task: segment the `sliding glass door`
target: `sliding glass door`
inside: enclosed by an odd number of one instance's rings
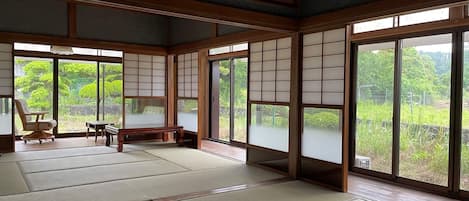
[[[53,96],[54,86],[53,63],[53,59],[43,58],[21,57],[16,56],[15,59],[14,75],[15,75],[14,81],[15,99],[23,99],[28,107],[30,111],[37,111],[48,112],[45,116],[46,119],[53,119]],[[15,125],[16,135],[25,135],[31,133],[30,131],[23,131],[22,120],[16,112],[15,119]]]
[[[356,127],[355,135],[356,139],[356,145],[355,166],[361,168],[391,174],[392,166],[393,112],[394,76],[395,46],[395,42],[386,42],[367,45],[360,45],[358,48],[357,60],[356,93],[356,119],[355,123]]]
[[[121,121],[122,101],[122,65],[114,63],[103,63],[94,61],[64,60],[59,60],[59,113],[58,117],[59,127],[59,133],[63,133],[86,132],[86,127],[76,122],[82,122],[100,120],[112,122],[117,124]]]
[[[79,133],[86,132],[85,121],[105,120],[117,124],[121,123],[122,109],[122,64],[118,63],[109,63],[94,61],[75,60],[52,58],[44,58],[22,57],[17,56],[15,59],[15,99],[24,99],[27,105],[31,111],[43,111],[48,112],[45,117],[47,119],[56,119],[58,122],[57,133]],[[21,119],[16,114],[15,121],[15,126],[17,131],[17,135],[24,135],[30,132],[23,132]],[[54,111],[54,104],[57,103],[57,115]],[[54,100],[54,92],[56,89],[58,98]],[[55,68],[59,74],[54,75]]]
[[[123,83],[122,75],[123,71],[122,64],[118,63],[107,63],[99,62],[99,95],[97,100],[99,105],[98,114],[98,119],[101,120],[115,123],[116,124],[121,124],[123,97],[122,99]]]
[[[67,60],[59,60],[59,85],[58,89],[59,93],[59,111],[58,120],[59,124],[58,129],[58,133],[63,133],[86,132],[86,127],[77,122],[96,121],[97,74],[97,62],[91,61]]]
[[[239,142],[246,143],[247,121],[246,117],[247,113],[247,58],[233,58],[235,59],[230,59],[215,61],[211,63],[212,68],[211,91],[211,131],[210,138],[226,142]]]
[[[451,90],[451,71],[452,39],[451,34],[440,35],[412,38],[402,40],[401,60],[402,64],[400,86],[400,115],[399,176],[415,180],[442,186],[448,186],[449,145],[449,141]]]
[[[403,179],[407,183],[425,183],[448,188],[450,157],[451,106],[455,99],[452,95],[452,66],[453,34],[440,34],[430,36],[406,38],[389,42],[358,45],[356,49],[356,56],[354,92],[354,151],[353,169],[391,179]]]

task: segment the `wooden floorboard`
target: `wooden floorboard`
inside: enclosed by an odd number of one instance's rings
[[[203,140],[202,143],[202,150],[205,151],[219,155],[225,156],[226,157],[233,158],[237,160],[245,162],[246,160],[246,149],[229,145],[208,140]]]
[[[372,200],[381,201],[454,201],[456,200],[428,193],[418,191],[382,182],[372,180],[358,176],[354,175],[349,175],[348,180],[349,180],[348,191],[350,193],[364,197]]]

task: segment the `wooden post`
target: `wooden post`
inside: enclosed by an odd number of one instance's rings
[[[167,67],[168,79],[167,83],[168,83],[167,89],[168,99],[167,97],[168,113],[168,126],[174,126],[176,121],[175,118],[176,112],[176,108],[175,104],[177,104],[176,101],[176,72],[175,55],[168,55],[167,58]],[[171,132],[165,135],[167,139],[165,140],[173,140],[173,133]]]
[[[199,74],[198,99],[198,119],[197,142],[197,148],[200,149],[201,147],[201,142],[204,137],[208,136],[209,128],[209,110],[210,104],[209,106],[210,101],[209,92],[209,68],[210,66],[208,60],[208,49],[201,49],[198,53],[198,64],[199,68],[198,70]]]
[[[291,79],[290,94],[289,127],[289,176],[293,178],[297,178],[299,174],[300,168],[300,160],[301,152],[300,148],[301,126],[301,105],[300,92],[299,88],[301,84],[300,79],[300,60],[301,52],[300,47],[301,41],[300,32],[292,33],[291,58]]]
[[[344,83],[344,103],[343,116],[342,149],[342,191],[347,193],[348,189],[348,179],[349,157],[349,143],[350,123],[349,118],[350,120],[350,101],[351,93],[350,89],[351,85],[351,61],[350,63],[351,55],[351,40],[350,40],[352,32],[352,26],[347,24],[346,29],[346,39],[345,50]]]

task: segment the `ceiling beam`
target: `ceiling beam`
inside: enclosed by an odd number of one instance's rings
[[[298,22],[296,19],[240,9],[231,7],[206,3],[194,0],[75,0],[76,2],[122,9],[162,15],[201,21],[248,28],[252,29],[285,33],[297,31],[298,27]]]
[[[230,34],[217,37],[195,42],[182,44],[173,46],[168,48],[168,54],[176,54],[187,53],[192,51],[196,51],[200,49],[207,48],[211,48],[234,44],[244,42],[257,42],[257,41],[273,39],[291,36],[287,33],[277,33],[258,30],[250,30],[242,32]]]
[[[450,5],[452,4],[457,5],[466,2],[467,4],[467,0],[463,1],[459,0],[411,0],[413,1],[405,0],[378,0],[365,4],[344,9],[315,16],[304,18],[300,21],[300,31],[306,32],[328,27],[331,26],[344,25],[353,22],[366,19],[378,17],[416,10],[444,5]]]
[[[161,47],[149,45],[141,45],[126,43],[106,41],[84,39],[64,37],[58,36],[42,35],[34,34],[18,33],[6,32],[0,32],[0,42],[5,42],[12,43],[16,42],[31,43],[54,45],[68,46],[88,48],[95,48],[116,50],[135,53],[149,54],[160,55],[167,55],[167,50],[165,47]]]

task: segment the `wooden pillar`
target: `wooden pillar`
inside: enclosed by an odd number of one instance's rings
[[[291,70],[290,99],[289,122],[289,176],[295,178],[299,177],[301,149],[300,151],[301,126],[301,99],[300,88],[301,84],[300,77],[300,69],[301,65],[300,61],[301,55],[301,40],[300,33],[297,32],[291,35],[292,40],[291,53]]]
[[[346,29],[345,59],[344,80],[345,85],[344,88],[344,97],[343,120],[342,153],[342,191],[347,193],[348,189],[348,179],[349,157],[349,143],[350,121],[350,107],[350,102],[351,92],[350,87],[352,86],[351,83],[351,40],[350,40],[352,32],[352,26],[347,24]]]
[[[175,55],[168,55],[167,58],[167,74],[168,79],[167,84],[168,82],[167,91],[167,106],[168,114],[167,112],[168,118],[168,125],[171,126],[175,125],[176,119],[175,121],[176,109],[176,83],[176,73],[175,69],[176,69],[175,59]],[[168,136],[168,140],[172,140],[173,135],[166,135]]]
[[[197,141],[197,148],[200,149],[201,147],[201,142],[204,137],[208,136],[209,128],[209,107],[210,102],[209,89],[210,91],[209,84],[209,70],[210,66],[208,60],[208,49],[201,49],[198,53],[198,64],[199,68],[198,70],[199,74],[198,97],[198,118]]]

